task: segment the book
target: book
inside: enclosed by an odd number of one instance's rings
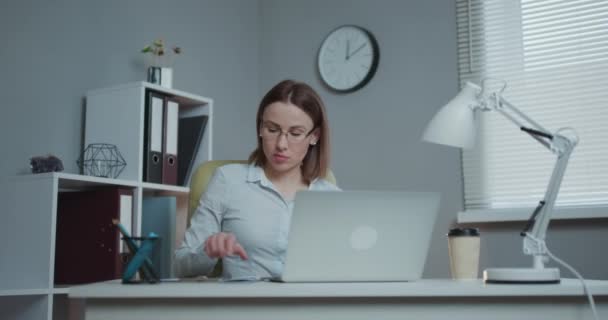
[[[121,278],[123,269],[127,262],[128,251],[123,248],[119,231],[113,223],[112,219],[119,219],[130,229],[132,216],[133,191],[130,189],[113,187],[86,191],[60,192],[58,196],[55,256],[55,272],[54,276],[55,284],[78,284],[95,282]]]
[[[154,269],[158,271],[161,279],[174,278],[173,261],[173,257],[175,249],[176,237],[176,198],[171,196],[164,196],[162,197],[144,197],[142,201],[142,234],[146,235],[152,232],[158,235],[159,238],[151,255],[151,258]]]
[[[200,116],[186,117],[179,118],[179,124],[178,129],[179,133],[178,148],[178,153],[180,156],[178,159],[178,171],[177,184],[184,186],[187,184],[190,175],[197,156],[200,145],[202,143],[208,118],[206,115],[198,115]]]

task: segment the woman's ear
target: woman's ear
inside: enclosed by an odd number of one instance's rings
[[[310,143],[310,145],[316,145],[319,139],[320,135],[320,129],[318,128],[314,130],[312,134],[311,134],[313,138]]]

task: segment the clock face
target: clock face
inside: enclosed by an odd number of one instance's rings
[[[321,46],[318,55],[318,65],[320,77],[329,88],[339,92],[352,92],[361,88],[370,81],[375,73],[379,59],[379,50],[376,40],[370,32],[360,27],[347,25],[348,26],[342,26],[334,30],[326,37]]]

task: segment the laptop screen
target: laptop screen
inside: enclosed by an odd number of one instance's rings
[[[291,222],[285,266],[281,280],[286,282],[343,281],[413,281],[421,278],[440,203],[440,193],[428,192],[388,191],[303,191],[297,193]]]

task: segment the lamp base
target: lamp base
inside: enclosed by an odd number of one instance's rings
[[[489,268],[483,271],[484,282],[489,283],[526,283],[530,284],[539,283],[546,283],[548,284],[560,282],[560,273],[558,268],[544,268],[540,269],[532,268]]]

